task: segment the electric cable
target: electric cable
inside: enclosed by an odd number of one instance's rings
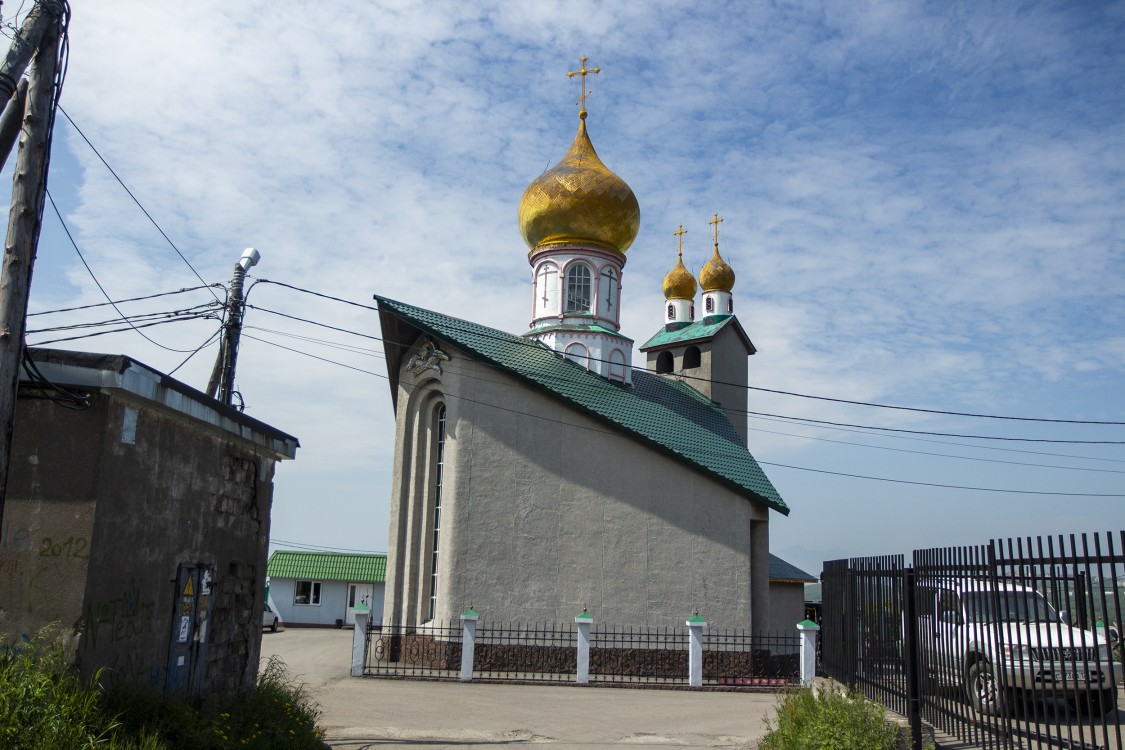
[[[32,346],[41,347],[51,344],[67,341],[71,341],[123,332],[136,331],[140,333],[138,329],[171,323],[195,320],[215,320],[219,318],[214,314],[197,314],[197,315],[138,324],[120,328],[103,331],[92,332],[69,337],[64,337],[36,342]],[[169,351],[177,353],[195,353],[195,349],[177,349],[166,347],[161,347]]]
[[[66,308],[62,308],[28,313],[27,317],[32,317],[67,312],[71,312],[132,302],[141,301],[190,292],[205,288],[205,286],[195,286],[172,291],[116,300],[109,302],[102,302]],[[221,288],[222,284],[210,284],[214,288]]]
[[[845,404],[939,415],[1002,420],[1084,425],[1117,426],[1125,426],[1125,421],[1097,420],[1081,420],[1000,415],[914,407],[814,395],[784,390],[709,380],[717,384],[728,385],[766,393]],[[379,311],[378,307],[363,304],[289,284],[261,278],[260,283],[267,283],[330,300],[373,311]],[[507,338],[510,334],[497,337],[475,329],[474,335],[535,347],[536,343],[520,339],[514,342]],[[676,374],[677,377],[689,380],[708,380],[695,376]],[[632,369],[661,374],[652,369],[633,365]],[[590,357],[590,361],[608,362],[608,360]],[[356,335],[366,335],[351,331],[347,331]],[[286,316],[298,320],[303,320],[294,316]]]
[[[269,541],[272,545],[275,543],[298,547],[310,550],[322,550],[328,552],[356,553],[382,555],[388,554],[384,551],[379,551],[319,545],[288,540],[271,537]]]
[[[60,105],[58,109],[70,124],[86,143],[110,173],[174,251],[200,281],[204,287],[210,288],[211,285],[207,283],[177,246],[111,166],[82,130]],[[216,301],[220,301],[217,295],[212,291]],[[178,351],[189,351],[187,350],[174,350]]]
[[[1070,497],[1108,498],[1125,497],[1123,493],[1093,493],[1061,492],[1038,490],[1024,490],[953,485],[878,477],[802,467],[758,460],[758,464],[866,480],[908,484],[920,486],[978,492],[994,492],[1012,494]],[[440,391],[435,387],[415,386],[441,393],[445,397],[543,421],[606,435],[617,435],[617,432],[556,419],[470,398],[461,394],[453,394]],[[389,376],[368,371],[262,339],[254,337],[248,337],[266,344],[309,357],[321,361],[375,376],[381,379],[389,380]]]
[[[124,315],[106,291],[92,270],[78,246],[59,210],[49,190],[44,190],[46,195],[66,235],[79,257],[82,263],[98,288],[124,322],[129,322],[128,318]],[[135,326],[130,323],[130,327],[145,339],[159,348],[176,353],[192,353],[192,349],[178,349],[159,343],[139,330],[147,325]],[[46,343],[55,343],[68,340],[74,340],[74,338],[65,338],[47,342],[42,342],[38,345]],[[211,289],[213,296],[219,301],[217,296]],[[204,280],[204,285],[210,288]]]

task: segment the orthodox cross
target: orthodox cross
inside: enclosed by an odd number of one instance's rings
[[[581,109],[579,115],[582,120],[586,119],[587,115],[585,107],[585,103],[588,96],[586,92],[586,76],[590,74],[595,74],[600,73],[600,66],[590,69],[586,68],[587,56],[580,57],[581,67],[580,71],[568,71],[568,79],[577,75],[581,77],[581,95],[577,101],[580,105]]]
[[[678,255],[682,258],[682,254],[683,236],[688,231],[683,229],[682,224],[680,224],[678,230],[672,233],[678,237]]]
[[[713,233],[714,241],[714,246],[717,252],[718,246],[719,224],[725,220],[721,216],[720,218],[716,212],[713,219],[707,223],[714,227]]]

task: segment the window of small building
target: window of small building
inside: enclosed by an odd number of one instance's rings
[[[691,369],[701,367],[701,352],[699,348],[695,346],[690,346],[684,351],[683,364],[683,369]]]
[[[659,374],[669,373],[673,371],[674,361],[671,351],[662,351],[658,356],[656,362],[656,372]]]
[[[588,266],[581,264],[576,264],[567,269],[567,301],[566,312],[591,312],[591,272]]]
[[[304,580],[306,581],[296,581],[294,592],[294,605],[302,605],[319,606],[321,603],[321,582]]]
[[[620,349],[615,349],[610,353],[609,362],[609,379],[625,382],[625,371],[626,367],[624,354]]]
[[[589,356],[588,349],[583,345],[579,343],[572,343],[565,348],[564,356],[571,361],[576,363],[587,369],[589,366]]]

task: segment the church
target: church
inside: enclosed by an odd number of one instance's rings
[[[719,254],[719,216],[713,217],[714,249],[697,280],[682,263],[682,227],[679,257],[664,281],[663,325],[639,348],[647,356],[644,367],[632,366],[633,341],[620,331],[619,305],[626,254],[640,227],[639,203],[627,183],[601,163],[586,129],[585,76],[593,72],[582,58],[583,91],[577,136],[560,162],[530,182],[519,205],[519,228],[529,249],[532,286],[530,330],[519,336],[376,295],[396,424],[383,624],[414,628],[444,624],[473,607],[485,622],[568,622],[585,609],[600,623],[616,625],[680,625],[696,612],[713,626],[771,630],[769,584],[769,523],[771,510],[787,516],[789,509],[746,446],[747,366],[755,347],[734,313],[734,272]]]

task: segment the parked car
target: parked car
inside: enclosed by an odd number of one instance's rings
[[[1079,710],[1088,707],[1098,716],[1115,709],[1123,670],[1104,634],[1070,625],[1065,613],[1057,612],[1036,589],[1004,583],[998,586],[979,580],[955,580],[919,587],[918,636],[922,651],[922,662],[930,676],[945,685],[962,686],[971,705],[982,714],[997,714],[1008,710],[1012,690],[1021,690],[1031,698],[1063,699]]]
[[[262,624],[263,628],[269,628],[271,632],[277,632],[279,626],[280,618],[267,601],[263,607],[263,611]]]

